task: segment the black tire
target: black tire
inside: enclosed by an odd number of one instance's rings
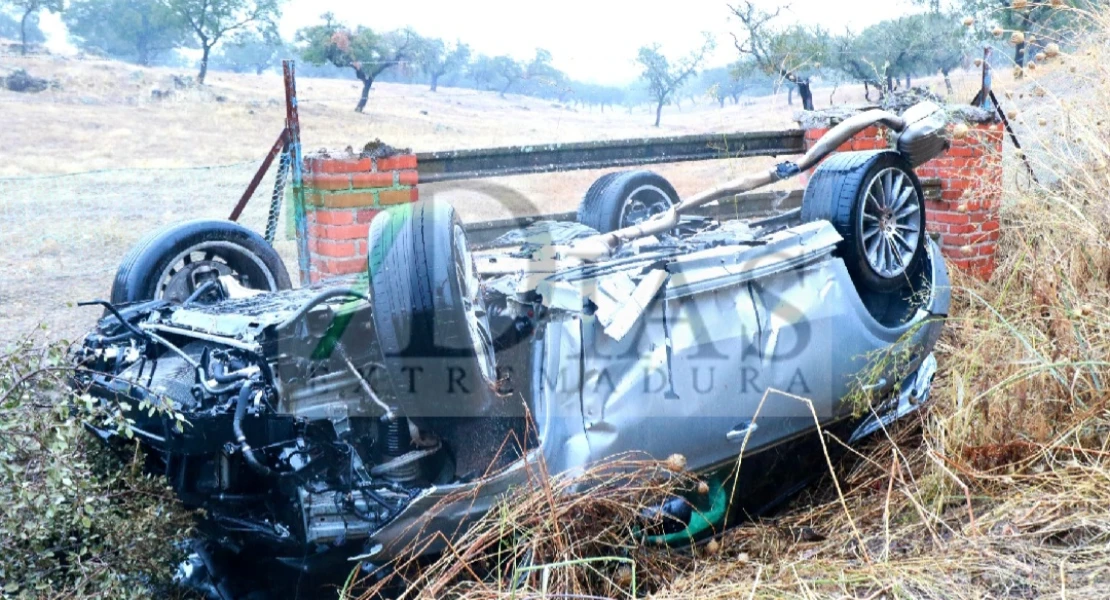
[[[835,154],[822,163],[810,180],[804,193],[801,216],[803,221],[829,220],[844,239],[837,250],[860,291],[890,292],[910,284],[920,272],[925,262],[925,206],[921,184],[908,161],[900,153],[889,151],[849,152]],[[899,209],[882,218],[882,226],[872,212],[883,208],[877,202],[868,203],[869,190],[876,184],[880,195],[884,193],[884,180],[888,173],[907,195]],[[875,251],[886,252],[886,260],[875,258]],[[864,218],[869,220],[871,231],[865,233]],[[909,211],[901,220],[893,219],[904,211]],[[911,228],[916,228],[916,236],[909,235]],[[910,210],[911,203],[916,203],[916,212]],[[869,242],[873,246],[869,256]],[[897,179],[899,174],[906,179]],[[912,186],[912,195],[907,191]],[[888,230],[896,233],[884,234]]]
[[[593,183],[579,204],[577,215],[578,222],[593,228],[602,233],[610,232],[631,224],[638,223],[664,211],[679,202],[679,196],[670,183],[657,173],[643,170],[610,173],[602,176]],[[632,202],[639,202],[642,210],[633,206]],[[634,209],[636,214],[625,214],[628,209]]]
[[[111,291],[111,300],[113,304],[159,299],[183,301],[192,290],[186,277],[201,266],[215,269],[224,275],[233,273],[245,287],[267,291],[289,290],[292,286],[286,267],[274,248],[258,234],[234,222],[221,220],[195,220],[165,227],[146,236],[129,251],[118,269]],[[181,269],[173,271],[178,265],[184,265]]]
[[[493,407],[496,372],[495,357],[482,295],[460,220],[451,205],[440,200],[393,207],[375,217],[369,231],[369,268],[373,321],[388,380],[392,382],[391,402],[407,415],[417,419],[488,416]]]

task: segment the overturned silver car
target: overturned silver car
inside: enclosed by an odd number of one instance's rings
[[[152,469],[165,475],[186,504],[204,508],[203,539],[183,576],[215,598],[246,593],[227,573],[260,568],[276,582],[275,562],[298,574],[348,564],[352,556],[384,564],[417,537],[451,536],[513,486],[529,484],[528,465],[543,461],[549,473],[572,471],[624,452],[684,457],[687,467],[704,474],[712,489],[664,508],[668,524],[653,534],[662,542],[689,542],[772,505],[821,472],[818,426],[852,443],[920,406],[927,398],[936,364],[931,352],[949,308],[948,282],[943,257],[926,235],[923,194],[913,168],[944,150],[944,114],[933,105],[919,105],[900,117],[874,110],[840,124],[801,161],[682,200],[660,176],[644,171],[607,174],[583,198],[577,223],[541,223],[510,234],[491,248],[473,250],[451,205],[434,201],[385,211],[371,224],[367,276],[294,291],[280,259],[256,234],[226,222],[194,221],[152,234],[123,261],[103,317],[75,355],[78,385],[107,402],[124,402]],[[722,222],[686,216],[689,208],[810,169],[851,134],[879,120],[898,133],[891,151],[834,154],[813,173],[800,210],[763,220]]]

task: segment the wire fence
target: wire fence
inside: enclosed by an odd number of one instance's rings
[[[108,170],[56,176],[0,178],[0,340],[9,340],[45,325],[53,335],[71,339],[83,332],[97,315],[94,309],[74,308],[75,301],[108,297],[114,272],[123,256],[140,238],[165,225],[200,218],[226,218],[260,163],[254,162],[207,168]],[[276,169],[271,168],[239,222],[261,234],[265,231]],[[281,219],[274,244],[291,270],[296,268],[295,245]]]

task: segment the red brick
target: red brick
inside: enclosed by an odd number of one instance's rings
[[[370,158],[359,159],[315,158],[306,161],[306,170],[315,173],[343,174],[370,171],[372,167],[372,162]]]
[[[972,149],[966,146],[962,145],[953,145],[948,151],[949,156],[958,157],[970,157],[975,155]]]
[[[954,224],[962,224],[969,223],[970,219],[969,214],[944,211],[937,211],[932,218],[936,221],[943,223]]]
[[[997,231],[1000,227],[1000,223],[998,219],[994,219],[983,222],[980,226],[980,230],[986,232]]]
[[[351,176],[346,174],[338,174],[316,173],[307,178],[306,183],[306,187],[321,190],[333,191],[350,189]]]
[[[815,142],[826,134],[830,130],[827,128],[817,128],[813,129],[809,129],[805,130],[805,138],[807,141],[811,141]]]
[[[368,224],[352,224],[350,225],[345,225],[327,226],[324,232],[320,233],[318,237],[334,240],[338,240],[363,239],[367,237],[368,231]]]
[[[394,185],[394,174],[390,172],[382,173],[361,173],[353,175],[353,187],[358,188],[387,188]]]
[[[970,188],[972,182],[962,177],[952,177],[947,180],[943,191],[957,191],[962,192]]]
[[[357,211],[357,223],[371,223],[373,219],[380,211],[375,209],[362,209]]]
[[[337,241],[320,238],[315,240],[316,253],[328,257],[349,257],[355,254],[355,246],[353,242],[347,241]]]
[[[379,204],[385,206],[405,203],[413,201],[413,195],[411,190],[407,189],[398,189],[396,190],[384,190],[378,193],[379,200]]]
[[[934,212],[947,211],[954,211],[957,205],[955,203],[943,201],[925,201],[927,215]]]
[[[388,158],[381,158],[377,159],[377,171],[386,171],[410,169],[417,169],[417,157],[413,154],[407,155],[399,155]]]
[[[368,267],[367,260],[365,256],[353,257],[328,260],[329,272],[336,274],[344,274],[361,273],[366,272]]]
[[[419,191],[417,187],[413,187],[411,190],[410,197],[411,197],[411,201],[415,202],[419,200]]]
[[[989,242],[993,243],[998,241],[1000,238],[1000,233],[999,229],[994,231],[986,232],[978,234],[977,241],[984,242]]]
[[[971,236],[966,234],[947,234],[942,236],[942,247],[949,248],[959,248],[969,244],[973,243]]]
[[[951,224],[947,225],[950,233],[957,234],[963,234],[975,232],[977,230],[977,226],[973,223],[969,223],[963,224]]]
[[[355,218],[355,213],[350,210],[333,210],[319,209],[308,212],[309,221],[325,225],[346,225],[354,222]]]
[[[399,184],[401,185],[412,186],[417,185],[419,180],[418,171],[414,170],[407,170],[399,172]]]
[[[304,192],[304,197],[306,206],[322,206],[323,204],[322,195],[317,191],[306,189]]]
[[[354,193],[340,193],[323,195],[323,206],[331,208],[358,208],[371,206],[375,205],[375,192],[356,192]]]

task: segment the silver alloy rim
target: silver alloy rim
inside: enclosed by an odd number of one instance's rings
[[[666,211],[673,205],[669,196],[659,187],[652,185],[645,185],[634,190],[628,197],[622,208],[620,222],[620,228],[638,224]]]
[[[892,278],[904,275],[914,256],[922,233],[920,216],[921,200],[911,179],[900,169],[892,167],[882,170],[872,178],[867,187],[863,210],[860,217],[862,239],[869,266],[882,277]]]
[[[458,257],[456,263],[457,277],[460,285],[463,304],[473,350],[483,377],[488,381],[494,381],[494,363],[492,339],[486,319],[486,309],[475,267],[465,240],[465,235],[461,226],[455,224],[454,233],[454,243]]]
[[[192,274],[201,268],[211,268],[216,270],[220,276],[231,275],[238,277],[242,275],[229,264],[227,256],[233,254],[249,259],[265,277],[264,282],[250,282],[252,288],[272,291],[278,288],[273,275],[259,257],[238,245],[227,242],[204,242],[190,247],[173,258],[159,276],[156,291],[156,298],[180,302],[185,300],[194,290]],[[266,286],[262,288],[257,287],[261,283]]]

